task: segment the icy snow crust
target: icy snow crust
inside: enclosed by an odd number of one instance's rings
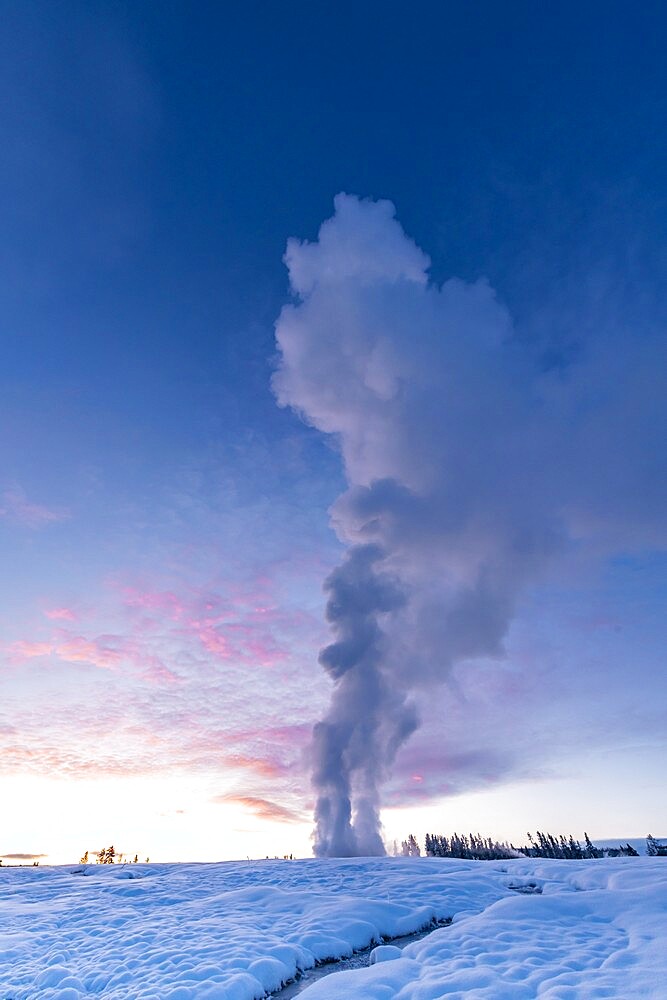
[[[408,934],[435,919],[453,918],[454,923],[408,946],[400,955],[389,950],[369,968],[332,974],[304,989],[303,1000],[397,1000],[567,998],[667,998],[667,859],[625,858],[578,862],[523,860],[495,863],[403,858],[283,862],[0,869],[0,1000],[81,1000],[96,997],[123,1000],[256,1000],[320,961],[343,956],[390,937]],[[543,891],[539,894],[516,891],[530,883]]]

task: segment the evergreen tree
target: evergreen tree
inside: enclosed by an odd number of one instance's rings
[[[417,857],[421,855],[421,851],[414,835],[410,834],[407,840],[402,842],[402,852],[401,850],[402,856]]]

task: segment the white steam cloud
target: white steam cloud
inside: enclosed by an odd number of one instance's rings
[[[272,382],[279,404],[295,408],[308,423],[339,440],[349,488],[332,507],[333,524],[349,552],[325,584],[333,641],[319,655],[334,684],[330,708],[313,733],[313,781],[316,794],[315,854],[326,857],[384,853],[380,822],[380,790],[399,748],[419,724],[412,694],[446,679],[452,666],[471,657],[499,657],[520,591],[543,572],[551,557],[573,542],[607,548],[665,543],[665,456],[644,446],[665,432],[665,391],[664,338],[617,350],[626,340],[593,339],[577,365],[565,372],[544,371],[537,352],[515,337],[510,317],[485,280],[469,284],[453,278],[438,288],[428,280],[429,259],[402,230],[390,201],[364,201],[342,194],[335,199],[335,215],[321,226],[317,243],[289,240],[285,257],[296,302],[284,307],[275,329],[281,362]],[[615,448],[613,434],[621,435],[622,458]]]

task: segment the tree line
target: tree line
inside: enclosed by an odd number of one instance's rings
[[[426,834],[424,848],[425,856],[454,858],[468,860],[502,860],[521,857],[561,859],[591,859],[607,857],[638,856],[638,852],[628,843],[613,847],[596,847],[585,832],[583,845],[571,835],[555,835],[537,830],[535,834],[527,833],[527,843],[519,846],[489,837],[485,838],[478,833],[461,834],[455,833],[449,837],[438,834]],[[394,853],[406,856],[421,856],[422,850],[416,838],[411,833],[406,840],[402,841],[400,851],[396,849]],[[646,839],[646,855],[651,856],[667,856],[667,845],[662,844],[649,834]]]

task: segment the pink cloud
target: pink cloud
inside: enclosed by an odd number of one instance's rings
[[[175,621],[179,619],[187,608],[180,597],[170,591],[161,591],[141,590],[131,587],[122,588],[125,605],[130,608],[160,613]]]
[[[0,495],[0,517],[4,518],[31,528],[40,528],[52,523],[67,519],[69,515],[66,511],[54,509],[29,501],[21,488],[14,487],[3,491]]]
[[[104,670],[119,671],[124,663],[128,664],[140,678],[151,683],[173,683],[179,680],[178,676],[157,656],[132,637],[116,636],[103,636],[88,638],[82,635],[74,635],[60,629],[58,637],[48,641],[18,640],[11,643],[6,647],[12,661],[22,661],[51,655],[64,662],[88,664]]]
[[[0,731],[0,768],[39,773],[57,772],[68,775],[182,773],[204,772],[238,778],[240,790],[266,802],[299,799],[294,783],[302,788],[303,749],[310,737],[308,717],[318,693],[306,690],[299,678],[298,661],[304,649],[310,665],[314,616],[295,608],[291,590],[282,595],[278,583],[219,581],[208,580],[200,585],[137,585],[124,587],[114,582],[104,601],[74,607],[56,595],[46,607],[39,630],[25,636],[13,634],[5,648],[15,659],[49,664],[30,707],[24,705],[21,676],[16,670],[16,694],[12,717],[21,736]],[[281,663],[289,664],[266,677],[260,670]],[[261,699],[254,679],[264,684]],[[105,671],[102,684],[98,671]]]
[[[183,595],[167,590],[125,586],[121,588],[125,608],[144,613],[141,619],[135,618],[132,626],[135,632],[169,634],[188,642],[194,639],[204,652],[222,661],[248,663],[270,667],[287,659],[287,650],[275,633],[288,627],[287,614],[269,600],[263,588],[264,582],[250,591],[237,589],[227,583],[228,594],[224,598],[207,588],[192,588]]]
[[[237,754],[228,754],[223,757],[224,763],[229,766],[246,768],[253,771],[261,777],[273,779],[285,776],[289,770],[286,765],[277,760],[267,758],[253,757],[239,753]]]
[[[286,725],[278,727],[272,727],[266,730],[264,735],[271,744],[277,744],[290,747],[303,747],[309,742],[312,734],[313,727],[313,723],[297,723],[299,724]]]
[[[44,641],[18,640],[7,645],[7,650],[11,658],[17,660],[26,660],[51,655],[54,651],[53,643]]]
[[[134,644],[130,644],[128,651],[136,671],[143,680],[157,684],[170,684],[180,682],[181,678],[158,657],[143,650]]]
[[[44,610],[44,614],[49,620],[60,621],[68,621],[72,622],[76,620],[76,616],[74,611],[67,607],[58,607]]]
[[[230,657],[232,653],[230,644],[220,632],[218,632],[213,624],[207,624],[200,627],[198,622],[190,622],[190,627],[192,631],[198,638],[204,649],[218,657],[225,659]]]
[[[161,740],[177,743],[181,761],[187,758],[188,766],[194,764],[208,768],[212,765],[228,771],[248,770],[259,778],[272,782],[288,777],[294,770],[291,748],[275,748],[267,736],[272,731],[259,728],[243,730],[235,729],[232,722],[227,729],[220,727],[218,712],[208,716],[191,708],[187,708],[176,715],[171,712],[165,720],[154,719],[154,734],[161,732]],[[210,723],[215,722],[215,729]]]
[[[8,744],[3,746],[0,770],[4,773],[30,772],[36,774],[57,774],[78,777],[88,777],[140,775],[147,773],[152,769],[144,763],[132,757],[123,758],[116,754],[108,755],[98,753],[92,757],[89,748],[78,748],[73,746],[57,747],[50,745],[46,742],[40,742],[31,747],[17,744]]]
[[[212,705],[212,691],[203,692],[200,703],[192,700],[193,689],[185,685],[176,700],[163,683],[150,692],[127,683],[125,676],[115,672],[104,685],[104,697],[92,705],[86,692],[72,692],[62,699],[50,696],[48,703],[25,705],[19,701],[11,714],[16,727],[0,732],[0,772],[58,773],[75,776],[130,774],[166,774],[204,772],[235,777],[243,793],[260,797],[299,800],[303,782],[298,780],[299,768],[289,747],[274,747],[269,738],[270,728],[234,728],[234,719],[221,719],[219,705]]]
[[[201,669],[206,660],[222,662],[226,667],[257,667],[272,668],[292,662],[304,644],[316,648],[321,639],[324,627],[318,617],[293,605],[293,598],[276,594],[277,582],[266,576],[259,576],[251,582],[220,580],[220,592],[212,580],[200,586],[190,584],[181,589],[143,584],[124,584],[118,580],[113,585],[121,597],[123,611],[129,615],[129,627],[133,635],[163,646],[168,643],[171,651],[179,650],[182,662],[188,663],[190,669]]]
[[[104,644],[104,640],[98,639],[91,640],[81,636],[73,636],[55,646],[54,652],[59,658],[68,662],[78,662],[89,663],[102,669],[115,669],[123,658],[120,651]]]
[[[214,797],[212,801],[219,804],[230,803],[240,805],[247,809],[260,819],[277,822],[303,822],[305,817],[303,813],[260,797],[227,794]]]
[[[182,626],[182,635],[199,639],[203,649],[220,659],[237,661],[270,667],[287,659],[287,651],[276,635],[275,631],[285,624],[285,616],[275,608],[237,608],[213,615],[196,615],[187,619]]]
[[[91,640],[80,636],[72,637],[56,645],[55,652],[58,657],[69,662],[89,663],[101,669],[116,670],[124,663],[128,663],[141,679],[154,683],[174,683],[180,678],[165,665],[163,661],[144,647],[142,643],[131,638],[115,636],[102,636]]]

